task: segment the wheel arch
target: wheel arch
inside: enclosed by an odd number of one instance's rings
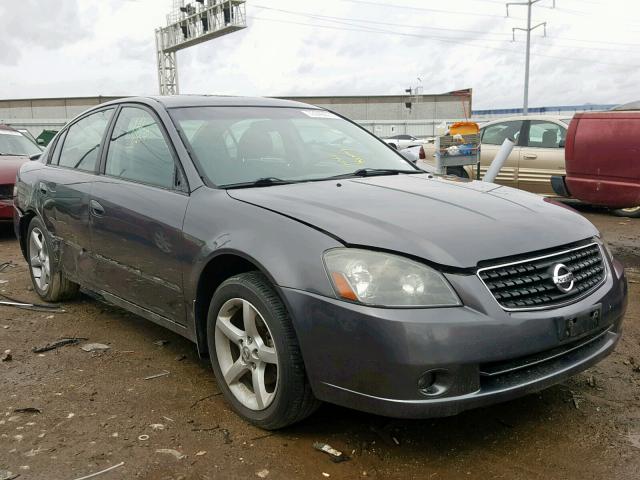
[[[31,221],[37,214],[34,209],[28,209],[21,215],[19,219],[19,223],[17,228],[18,232],[19,243],[22,254],[25,260],[28,260],[27,249],[27,236],[29,225]]]
[[[193,304],[194,330],[198,352],[201,358],[208,358],[207,333],[206,328],[208,311],[213,294],[220,284],[234,275],[251,271],[258,271],[265,275],[284,303],[284,299],[279,292],[279,287],[272,276],[263,265],[254,258],[242,252],[235,250],[218,251],[207,260],[198,277]]]

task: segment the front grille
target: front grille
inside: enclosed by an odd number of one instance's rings
[[[504,310],[527,310],[551,308],[578,300],[599,286],[605,279],[605,266],[600,245],[593,243],[588,245],[567,249],[546,255],[479,269],[477,274]],[[574,275],[574,287],[565,294],[553,281],[554,266],[563,264]]]
[[[7,184],[9,185],[0,185],[0,199],[12,199],[13,197],[13,187],[15,187],[11,184]]]

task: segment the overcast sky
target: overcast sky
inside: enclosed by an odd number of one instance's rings
[[[505,17],[504,1],[492,0],[247,0],[248,29],[178,52],[181,93],[209,93],[270,96],[305,95],[396,94],[420,85],[427,94],[472,87],[474,109],[522,106],[525,47],[525,32],[516,31],[516,42],[511,41],[512,28],[526,26],[526,7],[512,7],[510,18]],[[154,28],[164,25],[173,0],[2,0],[0,7],[0,98],[19,98],[157,94]],[[532,33],[530,106],[569,105],[588,103],[621,103],[640,99],[640,0],[557,0],[557,9],[551,9],[552,0],[542,0],[534,6],[533,25],[547,20],[547,38],[540,27]]]

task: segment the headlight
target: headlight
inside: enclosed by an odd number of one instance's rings
[[[324,261],[336,293],[341,298],[370,305],[394,307],[415,307],[460,306],[461,302],[452,288],[440,272],[424,265],[396,255],[359,249],[337,248],[325,252]]]
[[[599,238],[599,239],[607,257],[609,261],[613,261],[613,254],[611,249],[607,241],[604,236],[600,233],[597,238]]]

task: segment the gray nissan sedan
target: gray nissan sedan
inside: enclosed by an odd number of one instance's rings
[[[306,418],[324,401],[392,417],[419,418],[448,415],[541,390],[591,366],[612,352],[620,337],[627,292],[625,274],[592,224],[571,210],[525,192],[502,186],[425,173],[364,129],[332,112],[296,102],[256,98],[180,96],[124,99],[100,105],[78,116],[60,131],[39,159],[23,165],[18,176],[15,226],[36,293],[49,302],[71,299],[81,288],[193,340],[201,357],[209,357],[219,386],[231,406],[243,418],[265,429],[281,428]]]

